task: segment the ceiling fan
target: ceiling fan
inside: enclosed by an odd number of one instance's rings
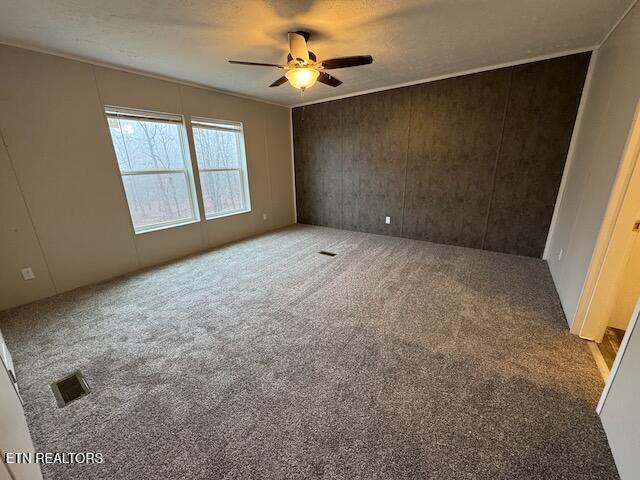
[[[318,61],[315,54],[307,49],[307,44],[310,34],[304,31],[288,32],[289,52],[286,65],[228,60],[233,64],[275,67],[284,70],[284,75],[272,83],[269,87],[276,87],[288,82],[294,87],[303,91],[314,85],[317,81],[335,88],[342,84],[340,80],[325,71],[327,70],[371,64],[374,59],[369,55],[342,57]]]

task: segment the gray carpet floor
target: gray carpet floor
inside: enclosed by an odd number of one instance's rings
[[[16,363],[33,439],[39,451],[102,452],[106,461],[102,465],[44,466],[45,479],[285,479],[618,479],[617,473],[595,407],[603,384],[585,344],[568,331],[546,263],[536,259],[339,230],[298,225],[133,275],[63,294],[0,314],[0,325]],[[83,372],[93,392],[60,410],[48,385],[78,368]],[[316,253],[322,249],[338,253],[334,258]]]

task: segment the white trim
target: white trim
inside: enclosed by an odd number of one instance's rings
[[[185,117],[181,114],[168,113],[108,105],[103,106],[107,123],[107,128],[113,149],[115,158],[120,174],[130,216],[132,227],[135,235],[150,232],[201,221],[199,206],[193,170],[193,164],[190,151]],[[121,119],[139,119],[145,121],[160,123],[166,123],[177,126],[184,169],[141,170],[137,169],[123,171],[116,152],[111,127],[108,123],[108,118],[115,118],[119,123]],[[134,223],[134,219],[126,188],[124,184],[124,177],[142,175],[163,175],[166,174],[183,174],[189,191],[189,200],[192,214],[190,218],[173,220],[137,227]]]
[[[590,340],[585,340],[594,360],[601,376],[605,382],[607,381],[610,371],[599,348],[597,342]]]
[[[249,172],[244,133],[244,126],[242,122],[215,119],[206,117],[191,117],[190,120],[191,131],[194,136],[194,147],[202,197],[205,216],[205,220],[209,220],[241,213],[246,213],[252,210],[251,194],[249,180]],[[216,212],[211,214],[207,214],[204,198],[203,173],[212,172],[225,172],[227,171],[237,171],[240,178],[241,195],[243,206],[239,209],[230,211]],[[238,160],[241,164],[239,167],[201,167],[198,159],[196,138],[194,133],[196,129],[223,131],[235,135]]]
[[[222,130],[226,131],[237,132],[242,131],[243,127],[242,122],[214,119],[204,117],[192,116],[190,120],[190,123],[199,127],[208,128],[216,130]]]
[[[551,244],[557,225],[559,212],[564,195],[568,176],[573,167],[575,156],[575,151],[577,142],[577,138],[580,132],[585,107],[588,101],[598,55],[598,50],[595,50],[592,54],[585,81],[576,117],[568,151],[552,217],[547,236],[545,247],[542,258],[548,260],[550,253]]]
[[[600,416],[606,400],[616,376],[618,369],[626,351],[627,346],[634,331],[637,325],[638,316],[640,316],[640,301],[638,301],[631,317],[630,322],[621,343],[618,353],[615,358],[604,388],[596,408],[596,413]]]
[[[238,122],[240,129],[236,133],[239,137],[239,141],[236,142],[238,150],[239,159],[242,163],[241,172],[240,171],[242,193],[244,204],[244,208],[250,212],[252,209],[251,193],[249,179],[249,171],[247,154],[245,140],[243,123]],[[269,192],[271,192],[271,188],[269,188]],[[204,201],[204,195],[203,197],[203,203]]]
[[[49,49],[44,49],[6,41],[0,41],[0,45],[4,45],[67,59],[100,67],[112,69],[123,72],[147,77],[222,94],[280,107],[292,108],[377,92],[450,78],[528,63],[597,50],[604,42],[595,45],[538,56],[456,72],[433,77],[429,77],[407,82],[330,97],[308,102],[291,105],[279,103],[252,96],[237,93],[213,87],[168,76],[116,65],[89,59],[79,56],[64,53]],[[622,22],[623,16],[618,22]],[[631,10],[632,6],[627,12]]]
[[[204,172],[233,172],[231,171],[237,172],[241,175],[243,171],[244,170],[240,167],[199,167],[199,171]]]
[[[599,301],[594,297],[604,295],[605,302],[608,289],[602,285],[611,282],[611,275],[616,275],[615,270],[620,266],[619,261],[608,258],[608,252],[613,251],[612,242],[620,221],[620,216],[626,204],[635,205],[627,198],[635,191],[630,189],[630,185],[635,175],[639,175],[640,141],[640,101],[639,99],[632,121],[621,158],[618,165],[616,176],[607,204],[606,210],[598,232],[598,237],[590,261],[586,277],[583,284],[573,320],[570,325],[570,332],[582,337],[600,341],[606,329],[606,325],[602,324],[602,314],[598,315],[594,314],[592,308],[599,308]],[[608,261],[613,261],[613,265],[607,265]],[[603,279],[608,276],[608,280]]]
[[[200,226],[201,238],[204,245],[209,245],[209,240],[206,231],[203,227],[203,219],[206,219],[203,194],[201,188],[201,184],[199,168],[197,162],[193,131],[193,127],[191,124],[189,115],[184,115],[185,125],[184,134],[186,142],[186,147],[189,154],[190,164],[190,170],[193,182],[196,206],[198,213],[198,217],[200,220]],[[184,113],[184,105],[182,91],[182,87],[179,87],[180,97],[180,108]]]
[[[636,5],[638,0],[635,0],[625,11],[623,14],[607,33],[601,42],[599,46],[600,48],[604,45],[611,35],[617,28],[622,22],[625,18]]]
[[[131,176],[140,175],[151,175],[174,174],[181,174],[185,173],[185,169],[165,169],[161,170],[131,170],[121,171],[121,175],[133,175]]]
[[[104,108],[108,117],[128,117],[131,119],[157,121],[166,121],[172,123],[184,123],[184,116],[179,113],[160,112],[141,109],[135,109],[111,105],[105,105]]]
[[[199,218],[196,219],[192,218],[190,219],[173,221],[150,225],[148,228],[142,227],[136,230],[135,231],[135,235],[139,235],[168,229],[197,223],[201,223]]]
[[[151,73],[146,71],[136,69],[93,60],[79,56],[68,54],[53,50],[40,48],[7,41],[0,41],[0,45],[4,45],[58,57],[100,67],[160,80],[200,89],[262,103],[280,107],[288,108],[288,105],[278,103],[256,97],[241,94],[209,86],[195,82],[187,81],[164,75]]]
[[[431,77],[424,78],[418,80],[400,83],[387,86],[350,93],[292,105],[290,108],[294,108],[346,98],[404,87],[446,79],[456,77],[519,65],[586,52],[597,50],[600,44],[591,46],[547,54],[539,56],[482,67]]]
[[[246,209],[245,207],[245,209],[241,209],[237,210],[221,212],[216,214],[212,216],[206,216],[205,219],[207,221],[213,220],[221,218],[228,217],[236,215],[249,213],[252,211],[251,208]]]

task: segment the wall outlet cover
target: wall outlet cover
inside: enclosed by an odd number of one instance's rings
[[[23,268],[21,271],[22,276],[24,280],[30,280],[35,278],[32,268],[28,267],[27,268]]]
[[[391,218],[390,216],[386,216],[385,219],[385,223],[387,224],[391,224]]]
[[[267,220],[268,218],[268,217],[267,213],[263,213],[263,220]]]

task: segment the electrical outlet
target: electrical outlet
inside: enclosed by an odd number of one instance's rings
[[[35,278],[32,268],[28,267],[27,268],[23,268],[21,271],[22,276],[24,280],[30,280]]]
[[[563,255],[563,249],[560,249],[559,253],[558,254],[558,261],[562,261]]]
[[[386,216],[385,219],[385,223],[387,224],[391,224],[391,218],[390,216]]]
[[[268,217],[267,213],[263,213],[263,219],[265,222],[268,218]]]

